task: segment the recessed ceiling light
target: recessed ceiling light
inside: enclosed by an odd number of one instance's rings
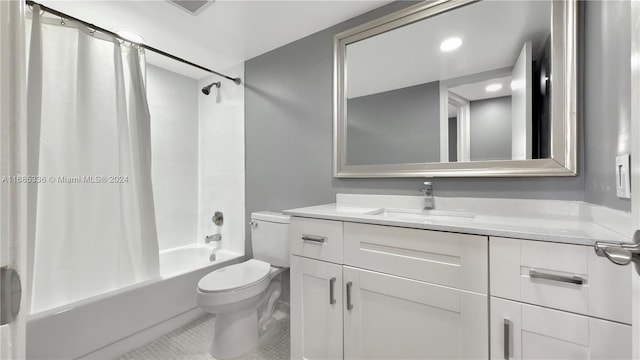
[[[440,47],[441,51],[445,52],[449,52],[455,50],[461,46],[462,42],[463,41],[459,38],[457,37],[454,37],[446,39],[441,43]]]
[[[138,44],[142,44],[144,42],[144,38],[139,34],[128,30],[118,30],[114,32],[119,36],[130,42]]]
[[[488,85],[485,89],[488,92],[494,92],[499,90],[503,88],[502,84],[496,83]]]

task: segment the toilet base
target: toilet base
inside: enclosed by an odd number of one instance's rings
[[[236,302],[228,303],[219,303],[212,305],[216,299],[199,293],[199,305],[206,311],[216,314],[213,337],[209,353],[215,358],[223,360],[238,358],[247,354],[256,349],[262,340],[268,338],[276,324],[273,316],[276,303],[281,294],[281,285],[279,280],[273,279],[263,293],[253,297]]]
[[[255,308],[229,313],[217,314],[215,322],[213,339],[210,352],[213,357],[220,359],[231,359],[239,357],[254,349],[258,345],[259,339],[257,323],[257,310]]]

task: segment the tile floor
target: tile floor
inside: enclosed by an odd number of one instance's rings
[[[153,341],[116,358],[115,360],[216,360],[208,352],[212,336],[215,317],[211,315],[207,315],[197,320],[160,337]],[[279,321],[279,327],[267,343],[261,345],[259,349],[243,357],[244,360],[290,360],[290,342],[289,319],[287,318]]]

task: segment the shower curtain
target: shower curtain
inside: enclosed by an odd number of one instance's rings
[[[38,175],[33,276],[32,312],[37,312],[103,293],[158,276],[158,247],[151,179],[150,123],[144,80],[144,53],[138,47],[120,43],[112,37],[92,31],[79,24],[41,16],[37,6],[33,10],[28,67],[28,123],[31,140],[30,146],[38,156]]]

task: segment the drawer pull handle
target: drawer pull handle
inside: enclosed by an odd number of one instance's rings
[[[322,244],[326,243],[327,237],[323,236],[309,235],[303,234],[301,238],[304,241],[312,242],[315,243]]]
[[[335,296],[334,294],[334,290],[336,279],[337,278],[333,277],[329,280],[329,289],[330,305],[334,305],[336,302]]]
[[[510,349],[511,335],[511,330],[512,322],[508,319],[504,319],[503,331],[503,335],[504,347],[503,348],[504,360],[509,360],[511,351]]]
[[[528,275],[532,278],[542,279],[567,283],[579,285],[584,285],[584,279],[578,276],[567,276],[551,274],[543,273],[534,270],[530,270]]]
[[[352,282],[347,282],[346,286],[347,304],[347,310],[352,310],[353,308],[353,306],[351,298],[351,294]]]

